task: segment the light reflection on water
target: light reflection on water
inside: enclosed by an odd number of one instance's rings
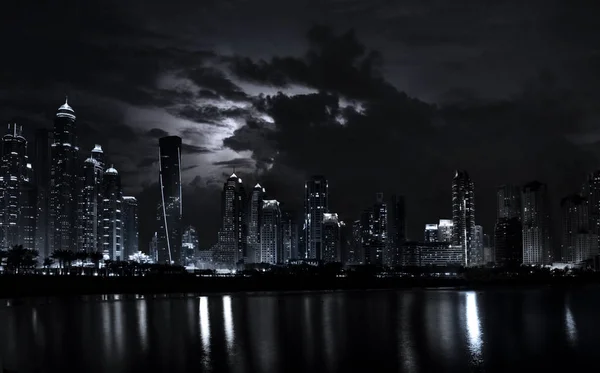
[[[494,371],[493,367],[502,366],[502,371],[521,371],[524,360],[537,368],[562,366],[560,360],[545,361],[543,356],[558,356],[573,364],[593,362],[600,326],[581,305],[600,308],[600,291],[558,295],[546,289],[524,292],[463,292],[457,291],[351,292],[181,297],[126,297],[104,296],[86,300],[57,300],[41,305],[27,303],[0,307],[0,358],[8,369],[30,371],[42,364],[49,371],[121,372],[162,370],[171,372],[210,371],[241,373],[295,372],[384,371],[386,367],[394,371],[415,372]],[[524,324],[531,330],[543,329],[544,333],[527,333]],[[585,333],[578,330],[576,322],[586,326]],[[535,327],[526,322],[536,319]]]

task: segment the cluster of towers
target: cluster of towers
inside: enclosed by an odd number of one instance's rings
[[[39,250],[41,258],[49,256],[54,250],[62,250],[91,252],[102,251],[105,257],[114,260],[127,260],[128,256],[138,251],[138,225],[137,202],[134,197],[123,195],[119,173],[113,166],[106,167],[105,156],[100,145],[95,146],[88,157],[83,158],[77,143],[75,112],[66,100],[56,113],[53,130],[37,129],[32,154],[33,164],[29,162],[28,143],[24,136],[22,127],[14,124],[9,125],[7,133],[3,136],[0,164],[0,242],[2,250],[17,245]]]

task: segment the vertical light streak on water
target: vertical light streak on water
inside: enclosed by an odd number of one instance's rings
[[[303,309],[303,331],[305,332],[304,339],[304,346],[306,359],[308,362],[307,366],[312,366],[314,359],[314,342],[312,312],[312,296],[309,294],[305,294],[304,298]]]
[[[234,333],[232,312],[231,301],[231,297],[227,295],[222,297],[223,305],[223,312],[224,324],[227,346],[230,351],[233,346],[234,337]]]
[[[202,344],[205,355],[204,363],[208,365],[208,363],[210,360],[210,324],[208,302],[208,297],[200,297],[199,306],[199,317],[200,329]]]
[[[398,324],[399,329],[398,331],[400,343],[399,346],[399,360],[402,366],[402,371],[409,373],[415,373],[419,371],[415,361],[414,348],[414,343],[412,336],[410,322],[410,314],[413,302],[413,294],[407,293],[400,293],[401,301],[401,311],[398,317],[400,318]]]
[[[569,343],[572,347],[576,347],[578,338],[576,325],[570,306],[568,298],[565,303],[565,329]]]
[[[138,326],[140,340],[142,351],[146,351],[148,347],[148,329],[147,308],[147,304],[146,300],[138,300],[136,305],[137,310]]]
[[[323,323],[322,327],[323,331],[323,335],[325,346],[326,363],[329,371],[334,371],[336,364],[335,358],[333,333],[332,329],[333,327],[332,308],[333,296],[330,294],[324,296],[323,303]]]
[[[116,354],[120,357],[122,357],[124,353],[124,349],[126,348],[124,341],[124,334],[123,311],[123,305],[122,301],[118,300],[111,303],[114,314],[114,328],[115,348]]]
[[[469,342],[469,347],[473,360],[480,363],[482,356],[482,344],[483,346],[482,338],[481,325],[478,313],[477,302],[477,296],[476,292],[467,292],[466,295],[465,310],[467,331]]]
[[[103,349],[105,361],[106,360],[110,359],[112,356],[112,336],[113,332],[111,322],[111,314],[110,305],[103,296],[103,300],[101,304],[101,315],[103,330],[102,336],[103,338]]]

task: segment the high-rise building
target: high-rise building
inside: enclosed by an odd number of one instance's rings
[[[474,266],[481,265],[483,258],[479,255],[477,250],[473,244],[473,233],[475,230],[475,206],[474,185],[467,172],[462,170],[457,170],[453,179],[452,188],[453,226],[453,237],[452,244],[455,246],[460,246],[464,252],[465,266]]]
[[[99,244],[101,237],[99,233],[99,229],[102,225],[100,220],[103,215],[102,205],[103,195],[103,185],[101,182],[101,176],[104,171],[98,171],[98,161],[90,157],[84,161],[81,179],[82,190],[80,194],[79,211],[79,232],[78,237],[80,250],[90,253],[102,249]]]
[[[600,238],[600,170],[590,173],[587,178],[586,183],[584,183],[584,197],[588,198],[589,220],[590,218],[589,228],[590,232],[599,236]]]
[[[473,244],[472,249],[475,253],[475,257],[480,258],[479,265],[485,264],[484,257],[484,236],[483,227],[480,225],[475,225],[472,237],[473,237]]]
[[[264,263],[273,265],[283,262],[282,238],[281,223],[281,213],[278,200],[263,200],[262,207],[262,216],[260,228],[260,263]]]
[[[34,183],[33,169],[31,163],[27,163],[26,168],[26,175],[21,186],[21,209],[19,219],[19,233],[20,241],[25,249],[35,249],[36,220],[37,214],[37,189]],[[43,256],[39,260],[43,260]]]
[[[341,262],[341,223],[337,213],[325,213],[323,217],[323,256],[322,260],[325,262]]]
[[[562,225],[562,240],[561,253],[562,261],[568,263],[580,263],[591,258],[598,253],[598,242],[597,235],[590,231],[589,205],[588,200],[580,195],[576,194],[561,199]]]
[[[190,265],[194,263],[196,258],[199,247],[199,244],[197,232],[195,228],[189,225],[184,231],[182,237],[182,243],[183,261],[185,265]]]
[[[260,263],[260,240],[261,214],[263,201],[265,194],[265,190],[261,185],[257,183],[251,192],[248,204],[249,210],[247,214],[247,254],[246,263]]]
[[[376,193],[376,201],[374,205],[363,213],[361,218],[362,234],[362,245],[364,252],[364,263],[372,265],[384,265],[382,264],[395,265],[389,261],[393,258],[387,256],[388,240],[388,221],[387,204],[384,202],[382,193]]]
[[[50,177],[50,217],[49,221],[50,239],[49,243],[52,250],[61,249],[75,251],[77,246],[78,216],[78,200],[79,190],[78,186],[79,162],[75,122],[76,118],[74,110],[66,102],[59,108],[54,121],[53,143],[51,147],[52,163]]]
[[[425,225],[424,238],[424,242],[428,242],[429,243],[434,242],[438,242],[439,241],[439,237],[438,224],[427,224]]]
[[[182,211],[181,157],[182,139],[177,136],[167,136],[159,139],[159,175],[160,197],[160,221],[158,233],[158,262],[180,265],[182,264],[181,247],[182,225],[181,227]]]
[[[243,263],[244,257],[246,237],[245,218],[245,194],[241,178],[240,179],[234,172],[224,184],[221,200],[222,200],[222,225],[219,233],[217,246],[215,247],[214,260],[218,266],[229,268],[234,268]]]
[[[282,236],[283,254],[282,263],[287,263],[290,259],[299,259],[298,244],[299,232],[297,218],[294,213],[285,210],[282,214]]]
[[[551,228],[550,212],[551,208],[548,197],[547,186],[539,181],[534,181],[525,185],[522,190],[521,200],[522,204],[522,227],[523,249],[523,264],[530,265],[547,265],[552,263],[554,258],[551,242],[550,228]]]
[[[148,252],[150,257],[153,262],[154,263],[158,263],[158,234],[159,233],[155,232],[152,237],[149,243]]]
[[[496,222],[494,234],[495,248],[495,262],[499,265],[514,267],[520,266],[523,262],[523,251],[522,228],[520,219],[516,217],[512,218],[501,218]]]
[[[453,220],[449,219],[440,219],[438,225],[438,242],[443,242],[450,243],[452,242],[453,226]]]
[[[500,219],[504,218],[508,219],[515,218],[520,218],[521,212],[521,192],[519,186],[509,185],[503,185],[497,188],[497,218]]]
[[[137,199],[132,196],[123,196],[123,209],[122,213],[123,221],[123,255],[125,259],[139,251],[139,228],[138,205]]]
[[[314,259],[321,260],[323,247],[323,214],[328,212],[328,183],[324,176],[314,176],[305,183],[305,211],[306,259]]]
[[[22,126],[15,124],[9,124],[6,134],[2,138],[2,151],[0,161],[0,248],[7,249],[23,243],[20,226],[23,205],[26,200],[27,195],[23,195],[25,184],[28,180],[27,169],[28,160],[27,155],[27,142],[22,133]]]
[[[122,220],[123,202],[120,177],[117,171],[114,167],[110,167],[104,173],[102,190],[103,194],[102,207],[102,223],[101,221],[102,249],[104,255],[115,261],[128,260],[123,250],[123,222]]]
[[[406,206],[404,196],[398,195],[393,195],[391,199],[391,204],[389,207],[389,218],[388,216],[389,229],[388,260],[389,264],[394,265],[399,264],[400,252],[404,244],[407,240],[406,229]]]
[[[50,184],[52,164],[52,157],[53,131],[49,129],[38,129],[35,131],[33,168],[34,170],[34,184],[37,192],[36,205],[36,219],[35,248],[38,250],[41,260],[51,255],[52,248],[50,245],[51,240],[50,236],[52,232],[50,229]]]

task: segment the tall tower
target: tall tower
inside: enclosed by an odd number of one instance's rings
[[[22,210],[26,195],[23,195],[25,183],[28,181],[27,168],[27,142],[22,133],[22,126],[14,124],[8,124],[7,132],[2,138],[2,150],[0,168],[0,245],[2,249],[7,249],[19,244],[23,244],[20,229],[21,218]]]
[[[260,184],[256,184],[251,192],[248,204],[249,209],[247,217],[248,217],[247,228],[247,257],[246,259],[248,263],[260,263],[260,243],[261,215],[263,200],[265,193],[265,189]]]
[[[589,228],[590,232],[599,236],[600,238],[600,170],[590,173],[584,186],[584,197],[588,198],[589,214],[589,220],[590,218]]]
[[[598,253],[598,236],[590,231],[589,223],[590,224],[588,199],[576,194],[561,199],[562,227],[562,240],[561,253],[562,261],[568,263],[579,263],[591,258]]]
[[[101,181],[101,173],[98,172],[98,161],[90,157],[84,161],[81,179],[82,191],[80,195],[79,212],[79,221],[80,229],[78,237],[79,243],[79,250],[89,253],[100,250],[102,245],[99,245],[99,239],[101,243],[101,237],[98,230],[101,226],[102,212],[102,204],[103,198],[102,193],[103,187]]]
[[[261,239],[260,242],[260,263],[275,264],[281,263],[283,254],[282,245],[281,218],[281,212],[278,200],[262,200],[262,216],[260,228]]]
[[[460,246],[465,258],[465,266],[474,266],[482,264],[482,260],[473,244],[473,234],[475,230],[475,208],[474,185],[467,172],[463,170],[457,170],[453,179],[452,188],[453,224],[453,235],[452,244],[456,246]]]
[[[219,265],[229,268],[234,268],[239,264],[243,262],[244,256],[245,226],[245,194],[241,178],[240,179],[234,172],[224,184],[222,195],[222,226],[219,234],[217,248],[215,255],[215,259]]]
[[[182,249],[184,261],[184,265],[189,265],[194,263],[198,253],[199,245],[198,237],[195,227],[189,226],[183,231],[182,240]]]
[[[337,213],[325,213],[324,216],[323,226],[324,234],[323,257],[324,262],[341,262],[341,224]]]
[[[51,244],[51,236],[53,233],[50,229],[51,214],[50,205],[51,190],[50,186],[51,172],[53,163],[52,156],[52,146],[54,142],[53,137],[54,134],[52,130],[43,128],[35,131],[33,168],[34,172],[34,184],[37,192],[36,205],[36,220],[35,247],[38,251],[41,259],[45,258],[50,256],[52,249]]]
[[[497,218],[500,219],[504,218],[508,219],[515,218],[520,218],[521,212],[521,192],[519,187],[512,185],[503,185],[498,187],[496,195],[497,195]]]
[[[394,258],[385,258],[388,245],[388,217],[387,204],[384,203],[382,193],[377,193],[375,203],[371,208],[364,211],[361,217],[362,240],[365,264],[375,265],[392,264]]]
[[[123,256],[123,231],[122,218],[123,204],[120,177],[116,169],[111,167],[105,171],[103,181],[102,222],[102,248],[105,255],[108,255],[111,260],[119,261],[128,259]]]
[[[399,264],[400,251],[407,240],[406,229],[406,205],[404,196],[400,195],[393,195],[391,199],[391,204],[389,207],[389,215],[388,219],[389,223],[389,237],[388,264],[393,265]]]
[[[132,255],[139,251],[139,230],[138,207],[138,203],[136,198],[132,196],[123,196],[123,246],[124,258],[127,259]]]
[[[37,189],[34,183],[33,169],[31,163],[26,163],[26,175],[21,186],[21,209],[19,219],[19,238],[24,247],[28,249],[35,249],[36,220],[37,212]]]
[[[159,181],[161,197],[160,204],[161,223],[158,233],[158,261],[161,263],[173,263],[177,265],[182,265],[181,250],[181,245],[182,229],[181,225],[182,213],[181,157],[181,151],[182,141],[180,137],[176,136],[167,136],[159,139]]]
[[[521,201],[522,199],[522,218],[523,260],[523,264],[545,265],[553,263],[553,252],[551,244],[550,227],[551,227],[550,212],[550,206],[547,189],[547,185],[538,181],[534,181],[525,185],[522,190]]]
[[[328,212],[328,183],[324,176],[313,176],[310,180],[305,183],[305,231],[306,259],[315,259],[322,260],[323,238],[323,214]]]
[[[50,220],[49,225],[51,241],[50,246],[52,250],[63,249],[74,251],[77,246],[78,214],[78,170],[78,152],[75,121],[77,116],[66,100],[64,104],[60,106],[55,117],[53,138],[54,142],[51,147],[52,161],[50,179]]]
[[[297,218],[295,214],[289,211],[283,211],[282,214],[282,232],[283,257],[281,261],[282,263],[286,263],[291,259],[298,259],[299,252],[298,247],[299,244],[298,239],[299,238],[298,231],[298,227]]]

